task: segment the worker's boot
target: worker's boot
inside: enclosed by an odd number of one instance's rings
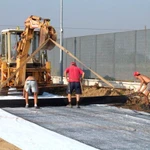
[[[76,102],[76,107],[79,108],[80,108],[79,102]]]
[[[65,107],[72,108],[74,107],[72,105],[70,101],[69,104]]]
[[[29,108],[29,104],[27,104],[26,103],[25,108]]]
[[[36,105],[36,106],[33,107],[36,109],[40,109],[40,107]]]

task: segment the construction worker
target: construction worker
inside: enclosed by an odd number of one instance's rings
[[[25,82],[25,83],[23,91],[23,95],[25,98],[25,103],[26,103],[25,107],[28,108],[29,107],[29,103],[28,98],[30,90],[34,93],[34,106],[35,108],[39,108],[37,105],[37,100],[38,102],[37,98],[38,92],[38,87],[36,79],[32,76],[28,76]]]
[[[145,98],[146,102],[146,105],[150,105],[149,101],[148,96],[150,92],[150,78],[146,76],[141,74],[138,72],[134,72],[134,74],[133,74],[135,78],[140,80],[140,85],[137,91],[138,92],[139,92],[143,93],[146,97],[146,100]]]
[[[71,62],[71,65],[67,68],[66,69],[64,72],[64,75],[68,83],[67,93],[68,95],[68,102],[69,104],[67,106],[72,108],[71,97],[71,93],[72,95],[73,90],[75,90],[76,96],[76,104],[77,108],[80,108],[79,103],[80,98],[80,94],[82,94],[81,85],[81,81],[84,77],[84,73],[81,68],[77,67],[76,63],[75,62]]]

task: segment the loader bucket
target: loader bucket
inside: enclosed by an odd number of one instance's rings
[[[56,31],[52,26],[49,26],[48,29],[44,28],[41,28],[40,31],[40,41],[39,46],[43,43],[49,38],[50,38],[55,41],[57,40],[57,36]],[[49,42],[41,49],[46,50],[50,50],[54,48],[55,46],[55,44],[49,40]]]

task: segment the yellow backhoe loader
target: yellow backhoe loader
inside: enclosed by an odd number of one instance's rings
[[[47,55],[47,50],[51,50],[55,45],[49,40],[48,39],[50,38],[56,41],[57,37],[55,29],[51,26],[50,25],[50,19],[44,19],[40,17],[32,15],[25,20],[25,28],[24,30],[18,29],[10,29],[2,30],[1,35],[1,46],[0,63],[1,65],[0,72],[1,88],[6,87],[23,87],[25,80],[27,76],[31,75],[35,77],[39,85],[50,85],[51,83],[51,69],[50,62],[48,62]],[[32,55],[38,47],[38,49],[39,49],[37,53],[33,55]]]
[[[50,25],[50,19],[44,19],[40,17],[32,15],[25,20],[25,28],[24,30],[16,29],[10,29],[2,30],[1,39],[1,45],[0,64],[1,68],[0,69],[0,81],[1,79],[0,88],[0,94],[2,94],[2,90],[6,87],[6,90],[8,87],[23,88],[23,87],[26,77],[30,75],[35,77],[37,81],[39,86],[43,89],[45,88],[43,87],[48,87],[52,84],[51,77],[51,67],[50,63],[47,58],[47,50],[49,50],[53,49],[55,45],[81,64],[86,68],[88,69],[100,79],[108,85],[113,88],[115,87],[98,74],[84,64],[76,57],[66,49],[60,45],[56,42],[57,38],[57,35],[55,29],[51,26]]]

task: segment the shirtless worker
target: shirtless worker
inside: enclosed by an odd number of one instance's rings
[[[25,82],[25,83],[23,91],[23,95],[25,98],[25,103],[26,103],[25,107],[28,108],[29,107],[29,103],[28,98],[30,89],[34,94],[34,106],[35,108],[39,108],[37,105],[37,100],[38,102],[37,98],[38,92],[38,87],[36,79],[32,76],[28,76]]]
[[[148,96],[150,92],[150,78],[144,75],[139,73],[140,72],[134,72],[134,74],[133,74],[136,79],[140,80],[140,86],[137,91],[138,92],[144,93],[143,94],[146,96],[146,100],[145,98],[146,102],[146,105],[150,105],[149,101]],[[143,88],[141,87],[144,86]]]

